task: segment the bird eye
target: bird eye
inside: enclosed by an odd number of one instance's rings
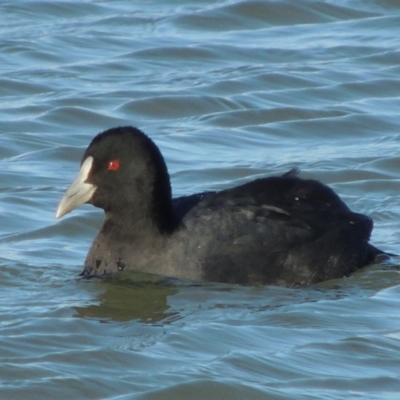
[[[107,169],[111,171],[115,171],[119,169],[120,165],[120,162],[118,160],[114,159],[108,162]]]

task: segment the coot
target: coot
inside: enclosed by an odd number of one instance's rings
[[[296,170],[283,175],[258,179],[233,188],[216,192],[206,192],[173,199],[168,171],[162,155],[152,140],[138,129],[131,127],[117,127],[99,134],[94,138],[83,155],[80,172],[61,200],[56,216],[61,217],[83,203],[89,203],[105,210],[105,220],[87,256],[82,274],[87,277],[108,275],[123,270],[129,270],[199,281],[212,281],[243,284],[303,285],[346,276],[358,269],[374,261],[377,256],[384,253],[368,243],[374,222],[368,217],[351,211],[333,190],[318,181],[298,178]]]

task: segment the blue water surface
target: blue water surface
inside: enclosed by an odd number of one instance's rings
[[[54,212],[62,193],[77,173],[82,153],[94,135],[113,126],[134,125],[146,132],[159,146],[168,164],[175,196],[225,188],[262,176],[280,174],[298,166],[303,177],[319,179],[334,189],[354,211],[370,215],[376,223],[371,242],[387,251],[400,254],[400,156],[400,3],[395,0],[303,0],[137,1],[75,1],[1,1],[0,6],[0,399],[215,399],[398,399],[400,395],[400,277],[397,266],[372,266],[348,278],[300,289],[172,282],[165,283],[143,277],[105,281],[83,281],[78,279],[86,253],[102,221],[102,211],[86,205],[58,222]]]

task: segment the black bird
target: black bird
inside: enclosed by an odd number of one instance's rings
[[[87,277],[108,275],[125,269],[192,280],[246,284],[303,285],[346,276],[358,269],[374,262],[377,256],[386,254],[368,243],[374,222],[368,217],[351,211],[333,190],[318,181],[298,178],[296,169],[281,176],[263,178],[229,189],[217,192],[206,192],[172,199],[169,175],[163,156],[152,140],[138,129],[131,127],[112,128],[97,135],[84,153],[79,174],[60,201],[56,216],[61,217],[83,203],[90,203],[105,210],[105,220],[87,256],[82,274]]]

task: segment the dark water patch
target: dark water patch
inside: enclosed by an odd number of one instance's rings
[[[217,32],[222,31],[257,29],[267,26],[276,26],[325,23],[338,20],[369,18],[379,15],[378,13],[360,9],[326,3],[314,2],[300,2],[294,3],[290,1],[271,2],[253,1],[237,1],[230,4],[211,8],[196,14],[183,15],[173,19],[175,23],[178,27],[192,30],[193,29],[210,32],[211,31]]]
[[[137,100],[124,105],[120,110],[121,111],[126,114],[134,114],[145,115],[149,117],[156,115],[165,118],[177,118],[188,117],[198,115],[202,115],[206,113],[216,113],[231,109],[236,108],[235,104],[224,98],[212,97],[204,97],[200,99],[196,96],[164,96],[160,95],[156,100],[152,98]]]

